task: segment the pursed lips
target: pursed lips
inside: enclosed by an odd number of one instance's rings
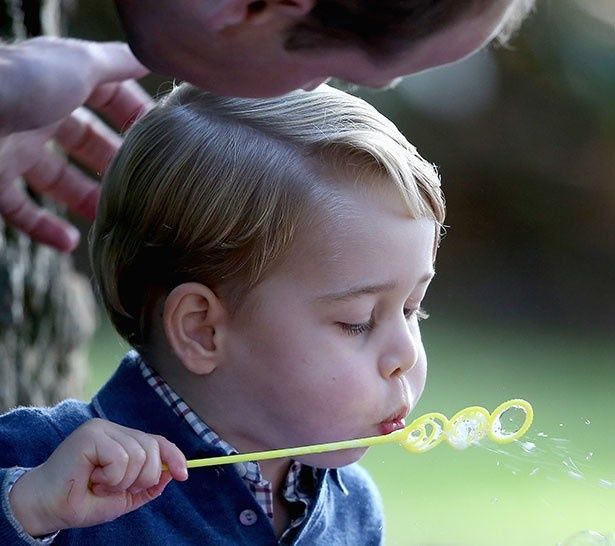
[[[405,405],[380,423],[379,424],[379,430],[382,435],[389,434],[397,430],[399,430],[405,427],[405,418],[409,412],[409,407]]]

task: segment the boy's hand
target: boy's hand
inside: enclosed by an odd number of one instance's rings
[[[74,431],[53,453],[46,462],[23,475],[14,485],[9,497],[12,509],[17,519],[31,536],[42,536],[65,528],[88,527],[115,519],[142,506],[160,495],[171,479],[183,481],[188,477],[185,457],[174,444],[162,437],[148,434],[99,419],[93,419]],[[168,470],[162,468],[163,462]]]

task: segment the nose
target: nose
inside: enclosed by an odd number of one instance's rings
[[[412,369],[417,362],[420,351],[420,346],[421,342],[420,333],[416,324],[412,327],[402,315],[402,320],[397,319],[391,322],[391,326],[386,337],[379,360],[379,370],[382,377],[388,378],[405,374]]]

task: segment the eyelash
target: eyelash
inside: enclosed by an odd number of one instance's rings
[[[343,323],[338,323],[338,324],[345,334],[352,336],[360,335],[368,332],[373,329],[375,322],[372,315],[368,322],[355,324]],[[416,317],[418,321],[428,319],[429,315],[421,306],[415,310],[408,309],[404,309],[404,315],[408,321],[414,316]]]

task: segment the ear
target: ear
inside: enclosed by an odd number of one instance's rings
[[[314,7],[316,0],[218,0],[217,5],[211,8],[209,21],[213,30],[220,31],[243,24],[258,25],[264,24],[277,17],[293,18],[300,19],[307,15]]]
[[[163,315],[164,330],[168,341],[176,355],[188,370],[199,375],[210,374],[220,364],[223,325],[227,316],[226,310],[217,296],[206,285],[191,282],[182,284],[174,288],[165,300]]]

